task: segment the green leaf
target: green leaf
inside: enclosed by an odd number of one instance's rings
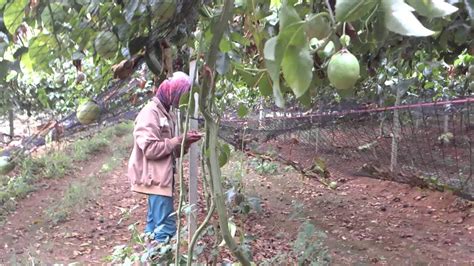
[[[2,9],[8,1],[9,0],[0,0],[0,9]]]
[[[37,90],[38,98],[38,99],[42,105],[46,108],[49,108],[49,104],[48,99],[46,92],[44,88],[42,88]]]
[[[458,8],[442,0],[407,0],[408,4],[412,6],[420,15],[425,16],[431,18],[442,17],[447,16],[457,11]]]
[[[51,3],[51,9],[53,13],[52,16],[49,9],[46,5],[41,15],[41,18],[42,24],[50,29],[53,29],[53,17],[55,23],[59,23],[63,22],[66,18],[67,15],[64,11],[63,6],[59,3]]]
[[[231,221],[229,221],[228,224],[229,230],[232,237],[235,237],[237,230],[237,226]],[[219,244],[220,247],[221,245],[221,247],[225,245],[225,240],[221,240],[223,241]]]
[[[21,24],[25,16],[25,8],[28,3],[28,0],[16,0],[14,1],[13,1],[5,7],[3,15],[4,22],[5,26],[9,32],[13,35],[14,35],[17,29]]]
[[[266,41],[264,48],[264,52],[265,64],[271,80],[273,84],[273,92],[275,103],[278,107],[283,108],[285,103],[284,100],[283,95],[280,88],[280,65],[275,63],[275,51],[277,43],[278,37],[273,37]]]
[[[41,70],[46,72],[50,72],[51,70],[49,66],[49,62],[53,53],[50,52],[54,51],[57,46],[55,39],[52,35],[45,34],[41,34],[34,38],[30,42],[28,53],[33,65],[34,65],[35,69]]]
[[[29,73],[33,72],[33,63],[28,52],[21,57],[20,63],[21,67],[23,73]]]
[[[385,26],[391,31],[402,35],[413,36],[429,36],[434,34],[434,32],[424,27],[421,23],[412,12],[415,10],[412,7],[408,5],[402,0],[382,0],[382,3],[385,14]]]
[[[246,38],[241,34],[237,32],[232,32],[230,36],[232,41],[236,42],[242,45],[246,46],[250,45],[250,40]]]
[[[305,94],[308,89],[310,84],[312,80],[312,73],[313,61],[311,55],[306,45],[304,48],[299,48],[290,44],[284,55],[282,65],[283,75],[288,84],[291,88],[297,98],[298,98]]]
[[[258,84],[259,90],[262,96],[266,96],[267,97],[272,95],[272,91],[271,80],[268,74],[269,73],[263,73]]]
[[[354,21],[362,17],[372,10],[378,2],[378,0],[337,0],[335,7],[335,16],[337,21],[344,22],[349,22]]]
[[[218,56],[216,63],[216,71],[221,75],[223,75],[229,71],[230,67],[230,59],[227,53],[219,53]]]
[[[238,116],[241,118],[245,117],[248,113],[249,111],[247,107],[243,104],[241,104],[243,103],[239,104],[237,112]]]
[[[322,13],[314,14],[306,18],[305,22],[305,26],[306,36],[309,39],[316,38],[320,40],[321,40],[327,37],[331,32],[330,21],[328,16],[326,12]]]
[[[232,50],[232,45],[230,40],[225,36],[221,39],[219,46],[220,51],[224,53],[226,53]]]
[[[290,25],[301,21],[301,19],[296,10],[292,7],[287,5],[283,5],[281,8],[280,13],[280,31],[284,30],[286,28]]]
[[[230,152],[231,154],[230,148],[228,144],[224,144],[219,146],[219,159],[218,157],[220,167],[222,167],[229,161],[230,157]]]

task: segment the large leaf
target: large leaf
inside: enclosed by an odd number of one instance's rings
[[[280,65],[275,62],[275,51],[277,43],[278,37],[273,37],[266,41],[264,48],[264,52],[265,64],[271,80],[273,84],[273,92],[275,103],[278,107],[283,108],[285,103],[284,100],[283,95],[280,88]]]
[[[269,39],[268,39],[265,44],[264,47],[264,56],[265,60],[275,61],[275,52],[277,41],[277,37],[273,37]]]
[[[429,36],[435,33],[434,32],[424,27],[421,23],[415,16],[412,12],[415,10],[412,7],[408,5],[402,0],[382,0],[382,3],[385,14],[385,26],[391,31],[402,35],[413,36]]]
[[[9,0],[0,0],[0,9],[2,9],[8,1]]]
[[[281,31],[286,28],[290,25],[297,22],[301,21],[301,19],[298,14],[296,10],[292,7],[287,5],[283,5],[280,11],[280,31]]]
[[[30,41],[28,52],[30,58],[35,69],[40,70],[47,72],[50,72],[49,63],[51,59],[52,53],[55,49],[57,47],[57,43],[52,35],[41,34]]]
[[[458,8],[442,0],[407,0],[408,4],[410,4],[420,15],[425,16],[430,18],[443,17],[451,14],[457,11]]]
[[[360,18],[365,15],[374,8],[378,1],[379,0],[337,0],[335,7],[335,14],[337,21],[344,22],[349,22],[354,21]]]
[[[259,81],[258,86],[260,92],[262,96],[267,96],[267,97],[272,95],[272,91],[271,80],[268,74],[269,73],[263,73],[262,76]]]
[[[302,48],[290,45],[285,52],[283,59],[282,65],[283,75],[288,84],[291,88],[297,98],[301,97],[307,91],[312,80],[312,73],[313,61],[307,45]]]
[[[231,152],[230,148],[228,144],[222,144],[224,145],[220,145],[219,154],[218,158],[220,167],[222,167],[229,161]]]
[[[53,23],[57,23],[55,24],[61,23],[65,20],[67,15],[64,11],[64,10],[63,6],[59,3],[52,3],[51,2],[50,7],[51,5],[52,15],[48,7],[44,8],[43,13],[42,11],[41,18],[42,24],[50,29],[53,29]]]
[[[9,3],[11,4],[6,5],[3,15],[4,23],[8,31],[13,35],[22,22],[25,16],[25,8],[28,3],[28,0],[16,0]]]

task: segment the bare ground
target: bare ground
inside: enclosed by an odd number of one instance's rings
[[[304,220],[313,223],[317,229],[327,234],[324,244],[328,248],[332,265],[474,265],[474,215],[472,203],[458,198],[450,194],[418,189],[392,182],[340,174],[337,190],[329,190],[313,180],[303,179],[293,171],[281,171],[281,174],[260,176],[249,170],[245,178],[245,193],[261,197],[263,210],[260,214],[252,213],[237,223],[256,239],[251,243],[254,261],[260,262],[290,250],[300,225]],[[5,224],[0,230],[0,265],[24,264],[33,258],[46,264],[80,262],[91,264],[103,264],[105,256],[110,255],[113,247],[128,242],[131,236],[127,226],[138,221],[138,228],[142,229],[146,211],[145,197],[131,193],[126,177],[126,161],[114,171],[101,177],[99,196],[89,200],[85,206],[71,214],[66,221],[55,225],[50,222],[44,211],[51,203],[60,199],[68,184],[97,172],[110,154],[103,154],[84,164],[84,168],[61,180],[48,180],[39,185],[39,189],[27,198],[19,202],[16,211],[8,216]],[[136,206],[129,217],[123,212]],[[229,258],[224,249],[222,258]],[[205,210],[201,209],[199,217],[203,216]]]

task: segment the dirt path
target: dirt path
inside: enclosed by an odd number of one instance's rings
[[[333,265],[381,264],[396,265],[474,265],[474,210],[472,204],[449,194],[430,191],[424,191],[401,184],[360,177],[348,177],[336,191],[325,189],[313,180],[301,180],[294,172],[281,175],[263,176],[253,174],[247,175],[248,190],[264,198],[267,215],[259,222],[267,227],[265,231],[273,232],[273,237],[280,233],[279,238],[294,239],[299,224],[303,221],[310,221],[320,230],[326,233],[325,245],[329,248]]]
[[[125,162],[121,163],[116,169],[110,173],[99,176],[101,189],[98,196],[88,200],[86,206],[70,214],[66,221],[53,225],[44,210],[53,203],[61,199],[69,184],[76,180],[83,179],[92,174],[97,174],[110,154],[103,154],[86,163],[86,167],[76,175],[57,180],[49,180],[40,185],[40,189],[18,204],[16,211],[9,216],[4,226],[0,230],[0,264],[17,264],[21,265],[33,259],[37,262],[50,264],[57,263],[85,262],[95,264],[104,263],[104,257],[111,254],[112,247],[125,243],[131,238],[127,228],[130,223],[133,223],[124,211],[136,205],[145,206],[139,202],[143,199],[131,193],[124,175],[125,171]],[[138,208],[132,215],[133,219],[144,217],[145,208]]]
[[[295,173],[291,171],[277,175],[260,176],[250,171],[244,180],[246,193],[262,198],[262,214],[252,213],[243,221],[238,223],[252,239],[251,243],[254,260],[260,262],[291,250],[299,227],[305,220],[313,223],[318,231],[324,232],[328,236],[320,242],[328,249],[333,265],[375,264],[404,265],[474,265],[474,221],[472,204],[450,195],[421,190],[390,182],[364,178],[347,177],[335,192],[321,187],[313,180],[303,180]],[[0,264],[24,264],[32,258],[47,264],[60,263],[83,262],[96,265],[104,263],[104,257],[110,255],[114,246],[127,243],[130,237],[128,226],[136,221],[140,230],[145,216],[145,198],[130,192],[128,184],[124,175],[126,167],[125,161],[110,173],[101,176],[100,194],[87,202],[86,206],[70,215],[67,220],[53,226],[44,211],[51,203],[60,200],[69,183],[98,172],[110,154],[105,154],[91,160],[78,174],[59,180],[50,180],[42,184],[40,189],[18,204],[17,210],[8,217],[5,225],[0,230]],[[131,215],[125,212],[135,207]]]

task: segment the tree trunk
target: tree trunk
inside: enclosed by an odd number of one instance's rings
[[[213,188],[212,196],[214,200],[218,216],[219,224],[222,236],[230,251],[240,262],[244,266],[249,266],[250,262],[239,245],[235,241],[230,233],[228,223],[228,218],[223,189],[220,169],[217,152],[218,125],[215,119],[211,114],[211,110],[214,100],[214,95],[213,90],[216,79],[214,77],[216,61],[219,48],[219,44],[231,18],[234,4],[234,0],[226,0],[219,19],[216,23],[206,59],[207,66],[212,72],[205,75],[201,89],[199,106],[206,123],[207,131],[206,140],[208,153],[206,157]]]

